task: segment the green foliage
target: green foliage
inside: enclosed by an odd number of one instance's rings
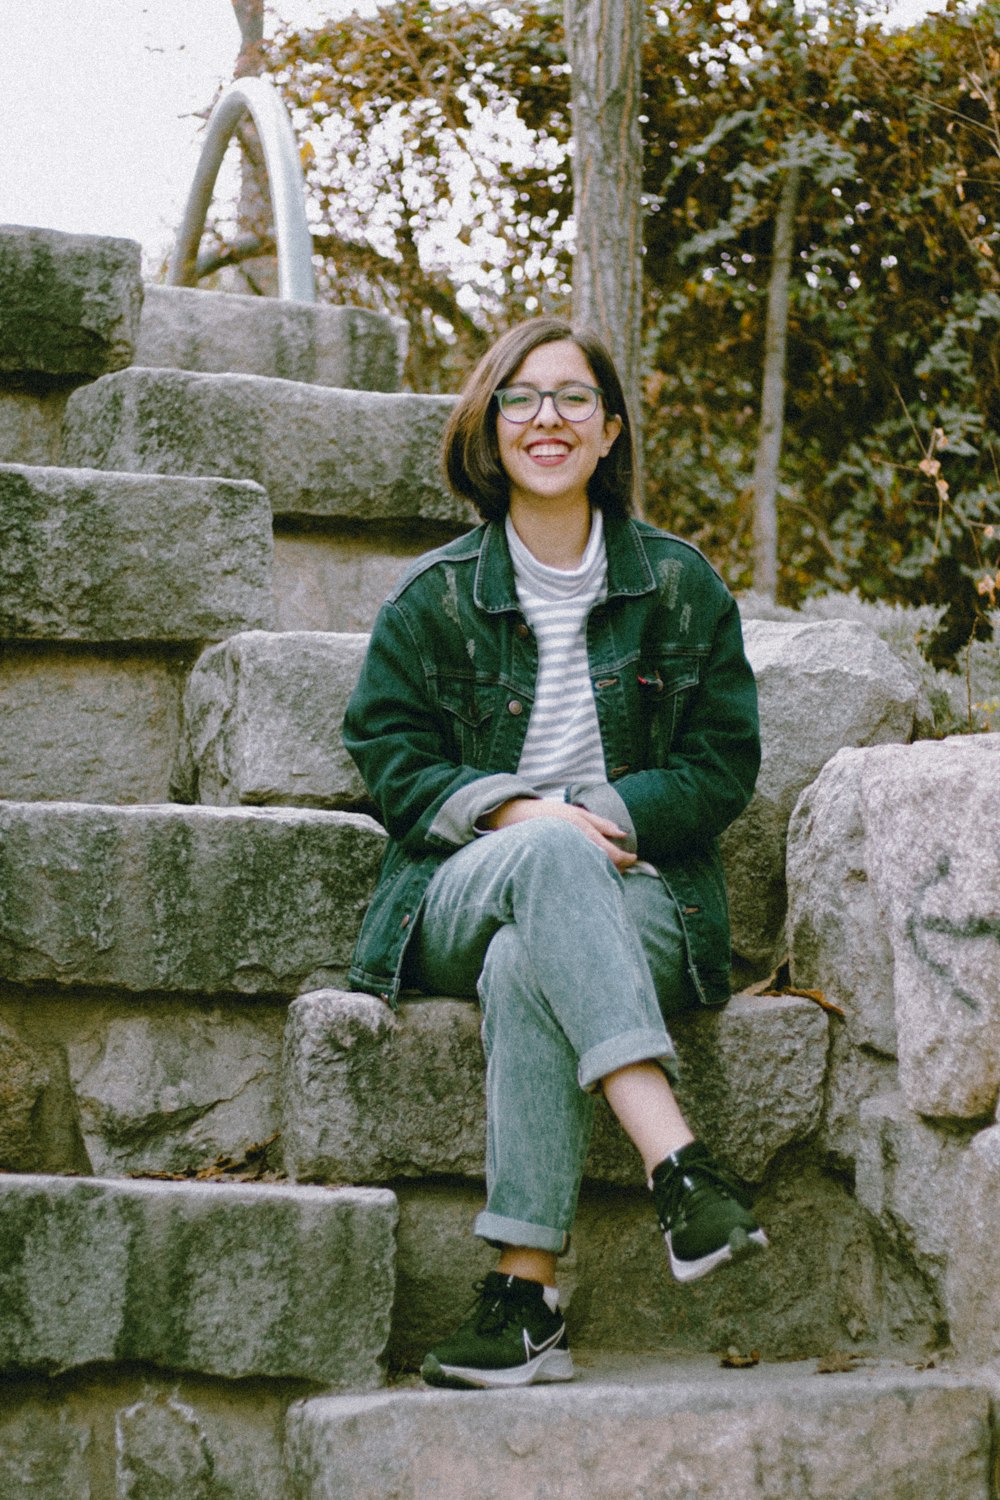
[[[753,465],[774,212],[787,167],[802,164],[788,349],[788,395],[779,505],[782,597],[791,604],[834,587],[866,598],[947,605],[928,650],[943,662],[988,626],[1000,583],[1000,0],[986,0],[968,14],[958,5],[903,34],[864,25],[861,0],[827,0],[802,9],[769,0],[649,0],[644,66],[646,235],[645,424],[650,515],[699,542],[736,587],[748,586]],[[411,333],[410,380],[422,389],[450,389],[496,330],[534,311],[568,309],[572,250],[569,87],[562,43],[561,2],[390,0],[374,16],[278,36],[269,58],[301,133],[325,296],[385,307],[407,318]]]

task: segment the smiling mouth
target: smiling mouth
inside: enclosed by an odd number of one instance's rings
[[[528,446],[526,450],[531,459],[545,461],[561,459],[571,452],[570,445],[561,443],[549,441],[542,443],[538,443]]]

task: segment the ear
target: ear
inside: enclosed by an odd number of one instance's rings
[[[605,418],[601,451],[601,458],[605,457],[610,451],[622,428],[622,418],[618,415],[612,415]]]

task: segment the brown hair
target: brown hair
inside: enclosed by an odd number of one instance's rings
[[[576,331],[564,320],[549,316],[530,319],[505,332],[482,357],[465,384],[448,423],[443,440],[443,462],[448,484],[457,495],[473,503],[485,520],[502,521],[509,506],[509,481],[500,461],[494,402],[495,392],[507,383],[530,353],[542,344],[571,340],[586,357],[601,390],[606,416],[619,416],[623,425],[608,455],[600,459],[588,487],[589,500],[607,516],[626,516],[631,510],[634,480],[633,436],[621,382],[609,351],[599,337],[589,330]]]

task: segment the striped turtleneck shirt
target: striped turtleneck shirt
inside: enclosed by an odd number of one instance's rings
[[[520,539],[508,515],[505,525],[520,605],[536,639],[539,660],[535,696],[517,774],[529,782],[541,796],[563,796],[570,782],[604,782],[606,771],[589,668],[586,637],[587,620],[592,607],[605,596],[607,567],[601,511],[593,510],[589,540],[579,567],[572,570],[555,569],[539,562]]]

